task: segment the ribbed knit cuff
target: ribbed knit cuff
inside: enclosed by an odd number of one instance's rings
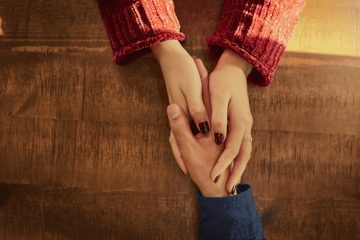
[[[186,41],[186,36],[180,32],[180,24],[175,13],[175,8],[172,0],[155,0],[151,1],[147,0],[138,1],[124,0],[97,0],[99,4],[100,13],[110,40],[112,50],[114,55],[113,60],[117,65],[126,65],[131,63],[140,58],[151,51],[150,47],[164,41],[171,40],[178,40],[183,45]]]
[[[259,1],[247,0],[224,0],[220,21],[213,35],[207,38],[206,42],[210,50],[215,57],[219,58],[223,51],[222,47],[234,52],[239,56],[243,58],[254,67],[248,77],[248,81],[260,87],[269,87],[273,81],[273,75],[278,65],[286,46],[290,39],[293,33],[300,14],[306,3],[306,0],[263,0]]]

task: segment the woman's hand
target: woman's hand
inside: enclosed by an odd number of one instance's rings
[[[192,118],[199,129],[203,134],[207,134],[210,129],[210,123],[209,118],[202,100],[202,84],[198,70],[193,59],[183,47],[178,40],[169,40],[153,46],[151,48],[161,67],[165,81],[170,104],[176,103],[178,105],[183,109],[189,122]],[[171,130],[169,141],[175,158],[182,171],[186,174],[189,172],[184,162],[180,153],[178,144]]]
[[[224,145],[216,145],[211,135],[207,134],[207,135],[200,133],[195,136],[191,132],[188,120],[183,109],[176,104],[172,104],[166,109],[169,117],[170,126],[175,137],[173,141],[170,138],[170,143],[175,140],[176,138],[182,158],[185,163],[192,179],[199,188],[203,196],[208,197],[225,197],[230,195],[225,188],[226,182],[231,171],[231,166],[230,166],[224,170],[222,177],[216,184],[211,180],[210,175],[211,172],[220,155],[224,149]],[[208,73],[201,60],[194,57],[195,62],[202,81],[202,99],[209,114],[211,114],[211,109],[209,87]],[[234,188],[234,194],[237,194]]]
[[[212,110],[211,119],[212,128],[210,133],[214,134],[215,142],[222,145],[225,140],[225,150],[221,155],[211,173],[211,179],[214,181],[220,177],[236,157],[235,163],[230,176],[227,182],[226,189],[230,194],[232,187],[239,182],[249,160],[251,156],[252,148],[252,141],[242,141],[242,137],[251,137],[251,130],[253,122],[252,116],[250,111],[249,100],[247,92],[247,77],[250,73],[253,66],[229,50],[225,49],[214,70],[210,75],[209,86]]]

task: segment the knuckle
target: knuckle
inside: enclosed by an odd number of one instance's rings
[[[210,98],[212,99],[214,98],[218,100],[220,99],[220,100],[226,97],[228,94],[227,90],[225,90],[221,87],[213,87],[211,88],[210,89]]]
[[[170,124],[170,126],[172,133],[169,138],[169,141],[172,137],[173,139],[174,141],[175,139],[177,134],[181,133],[184,130],[182,129],[186,129],[185,126],[186,126],[184,122],[185,121],[176,121],[178,122],[174,122]]]
[[[175,124],[177,125],[173,127],[172,130],[175,136],[179,134],[181,134],[181,132],[186,128],[182,125],[184,124]]]
[[[249,116],[248,116],[244,114],[241,118],[241,121],[242,123],[247,125],[249,122]]]
[[[224,93],[225,93],[229,90],[224,87],[221,86],[222,83],[219,81],[215,81],[212,79],[210,83],[209,81],[209,89],[210,97],[214,96],[220,98],[222,98]]]
[[[238,125],[239,123],[240,128],[245,127],[243,128],[247,127],[248,123],[249,123],[249,119],[248,117],[243,115],[243,117],[242,115],[238,121]]]
[[[203,113],[203,108],[198,104],[192,104],[189,108],[189,109],[191,116],[195,116],[199,115]]]

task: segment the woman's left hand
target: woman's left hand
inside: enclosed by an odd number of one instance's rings
[[[251,156],[252,148],[252,141],[243,141],[243,137],[251,137],[251,131],[253,120],[250,110],[248,94],[247,93],[247,77],[250,73],[253,66],[229,50],[225,49],[209,79],[209,87],[212,111],[211,118],[211,131],[217,144],[225,143],[225,149],[218,160],[211,173],[211,177],[212,181],[219,180],[218,176],[222,174],[232,162],[236,158],[231,174],[227,182],[226,187],[227,192],[230,193],[233,186],[238,184],[249,160]]]
[[[170,104],[174,104],[175,103],[183,109],[187,117],[189,122],[193,119],[197,127],[203,134],[207,134],[209,132],[210,124],[210,120],[202,99],[202,85],[199,72],[193,58],[189,54],[183,47],[178,40],[167,40],[151,47],[154,54],[159,62],[163,73]],[[188,169],[182,158],[177,141],[174,136],[173,131],[171,131],[169,140],[175,159],[185,175],[188,173]]]

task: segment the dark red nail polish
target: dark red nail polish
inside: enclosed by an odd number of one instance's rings
[[[205,121],[199,124],[200,130],[203,134],[207,134],[209,131],[209,126],[207,121]]]
[[[222,133],[214,133],[215,141],[217,145],[219,145],[223,143],[224,139],[224,137]]]
[[[232,194],[234,194],[235,190],[235,186],[233,186],[231,193]]]
[[[193,135],[195,136],[200,132],[197,127],[196,124],[192,118],[189,124],[190,125],[190,129],[191,129]]]
[[[216,184],[219,179],[221,175],[218,175],[215,179],[214,183],[215,182]]]

